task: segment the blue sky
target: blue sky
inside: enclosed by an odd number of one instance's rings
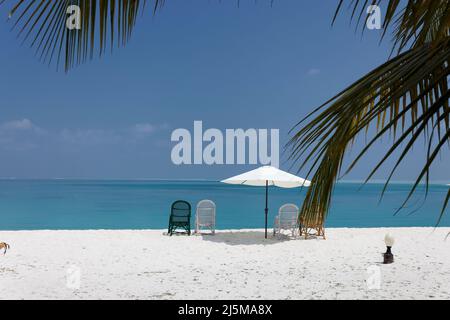
[[[348,13],[342,15],[333,28],[330,24],[336,5],[329,1],[275,1],[271,8],[270,1],[242,1],[239,9],[234,1],[195,1],[169,0],[155,16],[148,14],[139,19],[130,43],[101,59],[96,59],[65,74],[39,62],[27,45],[21,46],[5,19],[0,19],[1,60],[0,141],[0,177],[35,178],[78,178],[143,179],[149,178],[220,179],[254,167],[250,166],[174,166],[169,155],[174,144],[170,140],[171,131],[177,128],[192,129],[194,120],[202,120],[205,128],[280,128],[280,145],[287,142],[289,129],[309,111],[387,59],[390,46],[389,39],[379,44],[381,30],[366,31],[363,37],[350,26]],[[424,149],[416,148],[406,164],[398,172],[396,180],[410,180],[423,162]],[[382,155],[382,147],[377,146],[368,158],[349,175],[346,179],[361,179],[366,176],[370,165]],[[450,164],[442,161],[434,169],[433,180],[450,181]],[[382,179],[387,175],[388,164],[375,178]],[[0,14],[6,18],[8,6],[2,6]],[[282,161],[281,168],[288,169],[290,163]]]

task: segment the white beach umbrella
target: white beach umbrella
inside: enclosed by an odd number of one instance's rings
[[[310,186],[310,181],[299,177],[271,166],[264,166],[250,171],[227,179],[220,181],[229,184],[237,184],[255,186],[266,186],[266,196],[265,219],[265,238],[267,238],[267,227],[268,205],[268,186],[275,186],[285,188],[292,188],[306,186],[304,187]]]

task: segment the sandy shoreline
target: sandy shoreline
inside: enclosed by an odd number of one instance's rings
[[[0,240],[11,244],[11,250],[4,255],[0,253],[0,287],[2,299],[441,299],[450,299],[450,239],[445,240],[450,228],[396,228],[348,229],[327,229],[327,240],[312,239],[308,240],[264,240],[262,230],[219,231],[215,236],[164,236],[162,230],[146,230],[30,231],[0,231]],[[396,242],[393,248],[395,263],[391,265],[381,265],[381,253],[385,250],[383,241],[384,235],[388,231],[395,236]],[[376,289],[380,272],[380,289]]]

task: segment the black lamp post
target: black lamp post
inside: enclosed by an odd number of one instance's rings
[[[394,262],[394,256],[391,251],[391,249],[395,241],[394,237],[389,234],[386,234],[385,238],[385,242],[387,249],[387,251],[383,254],[383,258],[384,258],[383,264],[389,264]]]

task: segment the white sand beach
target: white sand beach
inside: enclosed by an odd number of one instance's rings
[[[132,231],[128,230],[56,231],[0,231],[0,240],[11,244],[11,249],[4,255],[0,253],[0,287],[2,299],[427,299],[450,298],[450,238],[445,240],[450,228],[408,228],[348,229],[327,229],[327,240],[318,239],[278,240],[272,239],[264,240],[262,230],[221,231],[214,236],[164,236],[162,230]],[[383,237],[388,232],[395,236],[396,242],[393,248],[395,263],[383,266],[381,253],[385,251]],[[377,271],[381,274],[380,289],[377,288]]]

